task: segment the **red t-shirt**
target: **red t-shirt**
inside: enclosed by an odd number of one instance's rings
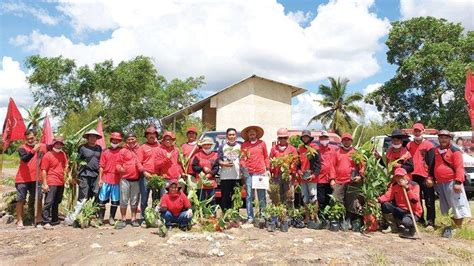
[[[157,142],[153,144],[145,143],[140,146],[137,153],[138,159],[138,167],[140,172],[146,171],[147,172],[152,174],[156,173],[155,170],[155,163],[157,151],[159,147],[159,145]]]
[[[121,148],[114,148],[116,149],[109,148],[102,152],[100,160],[99,165],[103,170],[102,180],[106,183],[111,184],[119,184],[120,182],[120,174],[117,170],[117,166],[120,160],[120,154]]]
[[[138,153],[138,146],[132,149],[127,145],[125,145],[120,151],[119,161],[118,166],[122,167],[124,171],[122,174],[122,178],[133,181],[139,179],[138,160],[137,151]]]
[[[379,198],[380,203],[389,202],[395,200],[395,205],[400,208],[407,211],[409,210],[407,202],[404,195],[403,189],[399,184],[393,183],[388,189],[386,193]],[[417,183],[410,181],[409,182],[407,193],[408,198],[410,201],[413,212],[416,216],[421,217],[422,212],[422,208],[421,204],[419,200],[420,189]]]
[[[164,194],[161,199],[160,204],[161,207],[166,207],[168,211],[169,211],[175,216],[179,216],[179,215],[183,210],[190,209],[191,205],[189,200],[183,192],[179,191],[175,194],[172,194],[168,193]]]
[[[189,161],[188,166],[187,173],[189,174],[193,174],[192,165],[193,159],[195,154],[200,151],[200,147],[195,143],[191,144],[192,143],[185,143],[181,145],[181,149],[184,156],[187,160],[189,158],[188,163]]]
[[[419,144],[414,141],[409,142],[406,147],[413,158],[414,170],[411,174],[414,175],[418,175],[426,178],[429,176],[428,171],[428,165],[427,165],[425,160],[425,156],[428,151],[434,147],[434,144],[427,140],[424,140]]]
[[[357,166],[353,160],[352,161],[351,155],[356,151],[352,146],[350,150],[346,150],[340,147],[336,153],[335,164],[335,169],[336,173],[335,180],[337,184],[346,184],[350,182],[351,180],[352,174],[356,169],[357,171]]]
[[[318,149],[320,154],[321,162],[321,169],[320,173],[317,178],[317,183],[329,183],[331,179],[335,179],[336,173],[335,175],[335,171],[334,164],[335,164],[336,152],[335,148],[330,145],[327,146],[319,145]]]
[[[20,158],[20,163],[18,171],[15,180],[16,183],[20,183],[35,182],[36,180],[36,170],[38,154],[33,148],[35,148],[31,146],[24,143],[19,149],[20,157],[23,155],[28,157],[32,156],[27,162]],[[43,157],[47,153],[46,144],[40,144],[40,151]],[[41,175],[39,175],[39,181],[41,181]]]
[[[446,149],[446,152],[442,155],[440,151],[439,147],[436,147],[434,153],[435,151],[435,159],[434,172],[435,178],[437,183],[447,183],[455,180],[460,182],[464,182],[465,176],[462,154],[461,151],[457,150],[453,152],[450,147]],[[445,159],[451,166],[451,167],[447,165],[444,161]],[[444,160],[443,160],[442,156],[444,156]]]
[[[47,177],[47,186],[64,186],[64,176],[66,167],[68,162],[67,155],[62,151],[59,152],[49,151],[44,156],[41,162],[41,170],[46,171]]]
[[[289,144],[288,144],[284,150],[283,151],[278,148],[281,146],[277,145],[273,146],[271,150],[269,156],[271,160],[273,158],[285,156],[289,154],[293,154],[295,159],[293,164],[290,166],[290,170],[291,174],[295,174],[296,172],[296,160],[298,155],[297,151],[295,147]],[[278,176],[280,173],[280,169],[279,167],[275,168],[271,167],[271,171],[274,176]]]
[[[247,168],[250,174],[264,174],[266,170],[270,166],[268,154],[265,142],[261,140],[257,140],[253,145],[250,141],[245,141],[241,146],[242,157],[241,161],[241,167]]]
[[[155,163],[156,170],[158,174],[164,176],[167,180],[175,179],[179,178],[183,172],[182,167],[179,161],[179,151],[173,146],[169,148],[165,147],[164,145],[160,145],[157,153],[157,157]],[[168,157],[169,154],[169,159]]]
[[[301,145],[298,149],[299,156],[300,162],[300,169],[303,173],[306,170],[312,170],[311,165],[310,158],[308,158],[307,154],[308,150],[306,146],[305,145]],[[317,183],[317,176],[314,175],[314,172],[311,179],[307,180],[305,180],[301,178],[301,182],[304,183]],[[313,148],[318,152],[319,152],[317,144],[311,143],[308,145]]]

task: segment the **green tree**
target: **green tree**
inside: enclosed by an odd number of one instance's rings
[[[103,117],[106,131],[140,130],[156,120],[196,101],[198,97],[196,89],[204,84],[204,77],[188,78],[184,80],[176,79],[169,81],[159,74],[151,59],[147,57],[140,56],[128,61],[123,61],[116,65],[110,60],[88,66],[77,67],[74,60],[57,57],[52,58],[36,56],[27,57],[26,65],[32,72],[28,77],[28,81],[32,89],[34,98],[42,106],[48,106],[52,108],[52,113],[63,119],[67,117],[74,120],[77,114],[92,114],[87,110],[92,104],[99,107],[93,110]]]
[[[365,100],[376,105],[378,109],[399,122],[422,121],[430,127],[447,128],[454,130],[469,129],[469,122],[467,112],[464,112],[464,95],[465,67],[473,61],[470,57],[474,52],[474,32],[465,32],[460,24],[451,23],[443,19],[438,19],[431,17],[419,17],[408,20],[394,22],[386,43],[388,47],[387,58],[388,62],[398,66],[395,76],[388,81],[378,90],[368,95]]]
[[[329,109],[318,114],[309,120],[308,125],[309,125],[313,122],[320,121],[324,124],[330,124],[329,128],[335,132],[339,133],[348,129],[352,129],[355,122],[349,114],[351,113],[359,116],[363,115],[363,109],[355,102],[363,100],[363,95],[357,92],[347,95],[346,91],[349,80],[345,78],[340,78],[336,79],[329,76],[330,86],[320,85],[319,89],[319,93],[323,96],[323,100],[314,100],[322,106]]]
[[[27,112],[27,118],[26,116],[25,121],[27,124],[27,129],[31,129],[35,131],[39,129],[41,121],[45,120],[45,116],[42,114],[44,110],[39,104],[37,104],[28,109],[24,108]]]

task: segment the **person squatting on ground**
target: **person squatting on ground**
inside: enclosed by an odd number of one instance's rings
[[[213,205],[215,204],[215,189],[217,188],[217,184],[216,175],[219,169],[218,154],[212,150],[212,146],[214,145],[214,141],[210,138],[206,137],[197,144],[202,148],[195,154],[193,158],[192,165],[193,172],[195,173],[195,181],[199,183],[200,182],[203,184],[197,188],[197,195],[199,196],[199,200],[201,201],[213,198],[210,204]],[[200,175],[206,176],[204,180],[201,180]],[[207,183],[203,182],[206,180]]]
[[[415,221],[418,221],[422,213],[422,207],[419,198],[420,189],[418,183],[411,181],[405,169],[398,167],[393,174],[392,182],[385,194],[379,197],[379,201],[382,205],[382,213],[389,226],[386,230],[382,231],[385,233],[397,233],[399,223],[402,230],[401,236],[406,237],[412,237],[415,232],[415,226],[407,204],[410,204],[414,215]],[[405,190],[409,201],[408,203],[405,197]]]
[[[431,149],[426,156],[426,162],[429,167],[429,175],[435,179],[435,189],[438,191],[441,213],[446,216],[451,208],[452,210],[454,223],[456,228],[460,228],[463,223],[463,219],[471,217],[471,212],[469,204],[463,184],[465,180],[465,173],[462,153],[458,148],[451,144],[453,136],[448,130],[441,130],[438,134],[439,146]],[[443,237],[451,238],[453,234],[453,228],[447,226],[443,233]]]
[[[423,211],[420,218],[420,223],[426,226],[427,230],[433,230],[435,223],[435,193],[433,185],[434,184],[432,179],[428,173],[428,167],[424,158],[430,149],[434,148],[434,144],[430,141],[423,138],[424,128],[423,124],[417,123],[413,125],[414,140],[408,143],[406,147],[413,159],[414,170],[412,173],[412,177],[413,181],[417,182],[420,187],[420,204],[424,198],[426,210],[426,219]]]
[[[64,146],[64,138],[58,136],[53,139],[52,150],[46,153],[41,161],[42,181],[42,189],[45,194],[45,197],[43,211],[43,223],[45,229],[49,229],[52,225],[56,225],[60,223],[59,218],[59,205],[62,201],[64,189],[64,176],[67,171],[68,161],[66,153],[62,150]]]
[[[298,149],[299,163],[297,167],[298,175],[300,177],[300,181],[303,198],[303,202],[305,206],[305,222],[309,221],[308,204],[317,204],[317,176],[319,175],[321,167],[320,156],[317,145],[313,143],[314,137],[311,136],[311,132],[308,130],[303,130],[300,138],[303,143]]]
[[[243,129],[241,133],[242,138],[245,140],[241,146],[242,157],[241,158],[241,169],[242,177],[244,180],[247,194],[246,195],[246,206],[248,218],[247,222],[252,223],[254,218],[253,201],[253,197],[254,191],[252,185],[252,181],[254,178],[260,181],[265,181],[262,179],[268,179],[268,173],[270,164],[268,154],[265,142],[260,139],[264,135],[264,131],[261,127],[255,126],[250,126]],[[266,189],[256,189],[259,205],[259,212],[261,213],[266,206]]]
[[[193,214],[190,201],[184,193],[180,190],[179,185],[177,180],[171,180],[167,186],[168,192],[164,194],[161,200],[160,205],[160,209],[161,216],[165,221],[166,226],[170,227],[174,224],[178,224],[179,228],[183,230],[188,230],[190,227],[190,222]]]
[[[133,133],[129,133],[126,138],[126,143],[120,151],[119,161],[117,167],[118,172],[121,174],[120,189],[121,187],[120,196],[120,203],[121,221],[115,226],[119,229],[126,228],[126,214],[128,205],[130,204],[131,214],[131,224],[134,228],[140,226],[136,218],[137,210],[140,198],[139,183],[138,157],[137,155],[138,149],[137,136]]]
[[[37,181],[37,174],[40,175],[40,170],[36,168],[47,151],[45,144],[38,143],[35,134],[34,130],[27,130],[25,133],[25,138],[26,140],[18,149],[20,160],[20,164],[15,179],[15,187],[17,191],[16,203],[17,229],[24,229],[23,219],[24,207],[28,194],[28,214],[35,219],[35,223],[39,223],[43,220],[41,216],[42,210],[42,194],[40,191],[41,177],[39,176]],[[38,210],[36,214],[34,214],[35,197],[38,196]]]
[[[112,132],[110,136],[110,148],[107,149],[102,153],[99,164],[100,165],[99,172],[99,193],[98,197],[99,201],[99,219],[100,223],[103,223],[106,209],[106,205],[110,200],[111,204],[109,218],[109,224],[114,226],[117,208],[120,206],[120,174],[117,169],[117,166],[120,160],[120,153],[121,149],[120,144],[122,140],[122,135],[118,132]]]
[[[319,175],[317,177],[317,195],[319,206],[320,211],[324,209],[330,202],[330,195],[332,194],[333,190],[330,184],[330,180],[335,179],[335,175],[336,175],[334,166],[336,155],[336,151],[332,144],[330,145],[329,135],[327,131],[322,131],[322,132],[319,138],[319,143],[318,150],[320,154],[321,168]]]
[[[140,146],[137,153],[138,161],[138,167],[140,174],[139,187],[140,185],[140,207],[141,211],[140,215],[140,219],[143,220],[146,207],[148,206],[148,201],[150,193],[150,190],[147,185],[149,180],[151,176],[157,174],[155,166],[155,162],[157,155],[159,147],[158,138],[158,132],[155,126],[150,125],[145,131],[146,142]],[[152,201],[158,200],[160,197],[160,191],[152,191]]]
[[[228,209],[232,208],[232,197],[235,187],[240,185],[240,164],[241,144],[237,140],[237,130],[233,128],[226,129],[226,142],[219,147],[218,154],[219,165],[220,167],[219,172],[221,192],[221,207],[224,212]]]
[[[275,195],[274,197],[279,197],[279,200],[275,198],[271,199],[273,204],[277,205],[281,203],[286,204],[287,207],[294,207],[294,188],[293,183],[296,176],[297,164],[297,151],[295,147],[288,143],[289,135],[288,129],[284,128],[280,128],[277,132],[277,145],[273,146],[270,152],[269,156],[271,160],[275,158],[282,158],[286,156],[294,156],[292,157],[286,157],[292,159],[288,169],[289,173],[288,180],[284,180],[281,169],[281,166],[270,166],[270,172],[272,177],[270,182],[277,186],[278,188],[279,195]]]
[[[358,191],[363,182],[364,166],[363,164],[357,164],[353,161],[351,156],[357,151],[352,145],[353,139],[351,134],[346,133],[341,136],[342,143],[339,149],[336,151],[335,164],[336,178],[330,180],[330,184],[333,189],[333,195],[335,199],[343,203],[346,209],[348,221],[356,231],[361,227],[362,223],[360,213],[362,206],[360,199],[360,194]]]

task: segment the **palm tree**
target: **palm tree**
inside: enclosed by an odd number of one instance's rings
[[[317,102],[323,107],[329,109],[311,118],[308,123],[308,127],[313,122],[320,121],[324,124],[330,123],[330,129],[337,133],[344,128],[352,128],[354,121],[348,113],[351,113],[361,117],[364,113],[361,107],[357,105],[356,101],[360,101],[363,99],[363,95],[357,92],[346,95],[346,90],[349,80],[346,78],[338,78],[337,80],[332,77],[328,77],[331,85],[329,87],[325,85],[320,85],[319,89],[319,93],[323,96],[323,100],[314,100]]]
[[[39,128],[40,123],[44,120],[45,116],[43,114],[44,109],[39,105],[35,105],[29,109],[24,108],[27,111],[28,115],[26,119],[25,118],[25,122],[29,123],[27,125],[27,129],[31,129],[35,131]]]

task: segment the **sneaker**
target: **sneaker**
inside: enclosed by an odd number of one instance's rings
[[[427,225],[425,229],[427,232],[434,232],[435,228],[431,225]]]
[[[454,233],[453,231],[455,231],[450,227],[446,227],[443,232],[442,235],[443,238],[452,238],[452,237]]]
[[[249,218],[246,223],[249,224],[253,224],[253,218]]]
[[[48,230],[52,230],[53,228],[51,224],[48,223],[44,225],[43,228],[43,229]]]
[[[137,220],[133,220],[131,223],[131,226],[134,227],[139,227],[140,225],[140,224]]]
[[[125,228],[127,224],[126,225],[126,221],[125,221],[121,220],[123,221],[118,221],[115,225],[115,229],[123,229]]]

